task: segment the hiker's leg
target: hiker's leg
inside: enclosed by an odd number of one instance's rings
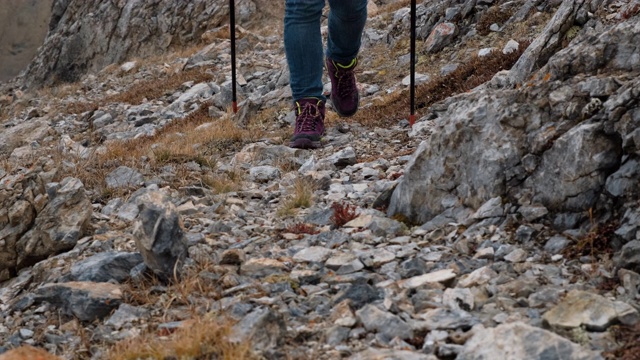
[[[327,49],[327,57],[340,63],[347,64],[351,62],[358,54],[361,44],[361,38],[367,17],[367,0],[329,0],[330,9],[328,22],[329,34]]]
[[[323,66],[323,49],[320,28],[321,15],[325,4],[325,0],[285,0],[284,37],[285,50],[290,72],[290,84],[294,100],[298,100],[303,98],[316,97],[324,101],[322,80]]]

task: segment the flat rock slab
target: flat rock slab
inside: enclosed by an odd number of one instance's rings
[[[83,321],[89,322],[103,318],[109,314],[122,303],[123,294],[119,286],[109,283],[77,282],[67,282],[69,283],[47,284],[35,290],[36,302],[47,302],[59,308],[68,315],[74,316]]]
[[[324,247],[317,246],[313,246],[304,249],[298,252],[294,255],[293,260],[297,262],[324,262],[332,255],[333,251]]]
[[[496,328],[476,330],[458,355],[457,360],[491,360],[495,359],[506,360],[599,360],[603,359],[600,355],[576,344],[554,333],[519,322],[497,326]]]
[[[138,253],[118,252],[107,252],[97,254],[73,265],[71,269],[71,275],[74,281],[106,282],[113,280],[120,283],[128,279],[131,269],[143,262],[142,255]]]
[[[590,330],[597,331],[604,331],[611,325],[618,322],[628,325],[632,325],[638,322],[639,318],[638,312],[632,307],[626,303],[611,301],[599,295],[583,291],[574,290],[569,293],[559,304],[544,314],[543,319],[546,325],[555,330],[564,330],[571,329],[583,326]]]
[[[468,312],[461,310],[452,310],[439,308],[437,309],[433,309],[419,315],[424,321],[417,323],[416,326],[421,330],[426,330],[430,331],[437,330],[455,330],[459,329],[466,330],[481,322],[480,320]]]
[[[397,337],[403,339],[407,339],[413,337],[413,332],[410,326],[398,316],[382,310],[373,305],[369,304],[356,312],[357,318],[364,326],[369,331],[375,331],[390,339]]]
[[[351,360],[437,360],[436,356],[423,354],[417,352],[413,352],[404,350],[384,349],[371,348],[354,355],[349,358]]]
[[[241,265],[241,273],[244,275],[254,277],[265,277],[276,274],[279,274],[286,270],[285,264],[279,261],[274,259],[264,258],[254,258],[250,259]]]
[[[405,280],[400,282],[400,287],[407,289],[412,289],[420,287],[428,283],[436,283],[445,282],[453,279],[457,276],[454,271],[450,269],[444,269],[422,275],[416,276]]]

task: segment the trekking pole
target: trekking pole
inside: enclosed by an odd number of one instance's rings
[[[236,81],[236,62],[235,29],[235,7],[234,0],[229,0],[230,26],[231,53],[231,57],[232,87],[232,104],[233,112],[236,113],[238,112],[237,98]]]
[[[410,114],[409,121],[411,127],[415,124],[415,83],[416,43],[416,0],[412,0],[411,4],[410,15],[411,19],[410,52]]]

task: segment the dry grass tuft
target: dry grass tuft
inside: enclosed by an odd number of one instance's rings
[[[477,24],[476,28],[479,34],[486,37],[490,32],[490,26],[495,23],[501,26],[513,15],[513,10],[506,10],[498,6],[492,6],[483,14]]]
[[[402,8],[410,6],[411,2],[410,0],[400,0],[398,1],[392,2],[383,6],[382,5],[379,9],[379,13],[392,13]]]
[[[232,192],[240,191],[242,188],[242,183],[244,179],[244,176],[242,172],[238,170],[232,170],[220,175],[207,175],[202,178],[202,183],[209,188],[216,194],[222,194]]]
[[[229,340],[233,323],[224,317],[216,317],[209,313],[211,301],[220,298],[221,285],[216,276],[215,265],[207,259],[196,259],[196,265],[187,269],[177,278],[169,282],[164,291],[158,291],[162,284],[159,279],[151,275],[142,281],[126,283],[124,294],[127,303],[139,306],[152,306],[165,310],[165,314],[153,319],[149,323],[183,320],[171,315],[167,310],[177,308],[188,309],[191,319],[184,322],[182,326],[175,331],[151,327],[139,337],[122,341],[112,346],[108,352],[108,358],[117,360],[140,359],[253,359],[250,343],[234,343]]]
[[[157,132],[153,137],[143,137],[126,141],[114,141],[106,144],[104,153],[94,154],[87,160],[75,160],[75,174],[89,189],[97,189],[103,199],[110,198],[110,191],[105,189],[105,176],[119,166],[126,166],[141,168],[146,167],[148,172],[159,171],[161,167],[169,164],[181,164],[192,162],[213,169],[216,165],[216,159],[223,154],[236,151],[247,143],[255,141],[263,136],[265,131],[258,127],[243,129],[237,126],[231,116],[225,116],[220,119],[211,119],[208,114],[208,104],[202,104],[199,109],[182,119],[177,119]],[[229,192],[223,189],[232,188],[236,189],[242,178],[233,173],[228,176],[210,177],[203,179],[189,178],[188,173],[178,179],[188,182],[202,182],[221,192]],[[142,162],[142,158],[147,158],[149,162]]]
[[[616,350],[604,353],[605,358],[609,360],[640,360],[640,323],[633,326],[625,326],[621,325],[615,326],[611,329],[617,341],[620,346]]]
[[[615,236],[615,231],[618,229],[619,225],[615,220],[601,225],[594,225],[591,231],[585,236],[576,241],[564,251],[565,257],[572,259],[579,258],[583,256],[591,256],[594,262],[598,256],[601,256],[606,254],[610,255],[613,254],[612,242]]]
[[[107,97],[98,101],[72,103],[65,107],[65,111],[70,114],[78,114],[95,110],[106,105],[114,103],[126,103],[136,105],[143,103],[146,100],[151,100],[156,99],[173,92],[186,82],[192,81],[196,83],[212,81],[212,76],[206,72],[204,68],[199,68],[171,74],[163,78],[155,78],[141,80],[133,84],[124,92]]]
[[[0,360],[61,360],[61,358],[55,356],[50,354],[47,351],[37,348],[26,345],[12,350],[0,355]]]
[[[207,359],[234,360],[253,359],[257,358],[253,354],[249,343],[233,343],[228,339],[232,332],[232,325],[230,321],[213,319],[210,317],[186,321],[183,326],[172,334],[149,332],[138,337],[121,341],[111,348],[108,354],[108,359],[119,360],[154,359],[160,360],[169,359]]]
[[[530,43],[526,41],[519,41],[520,45],[518,50],[506,55],[499,51],[495,51],[484,57],[475,56],[451,73],[443,76],[438,76],[426,83],[416,87],[416,108],[426,108],[453,95],[469,91],[491,79],[497,72],[510,69],[520,57]],[[405,116],[408,112],[410,99],[407,90],[401,92],[397,92],[388,96],[381,101],[359,111],[353,119],[364,125],[375,127],[387,127]]]
[[[315,190],[315,185],[311,182],[305,179],[299,178],[294,183],[291,189],[291,192],[289,196],[284,202],[278,211],[277,214],[282,217],[294,215],[295,209],[304,208],[309,208],[313,202],[313,194]]]

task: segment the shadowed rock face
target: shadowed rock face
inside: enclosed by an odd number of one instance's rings
[[[0,81],[9,80],[25,69],[27,64],[31,61],[36,54],[37,50],[43,43],[46,35],[51,14],[51,8],[53,0],[3,0],[0,9]]]
[[[143,1],[57,0],[53,4],[49,34],[34,60],[29,66],[24,79],[27,86],[50,85],[59,82],[74,82],[87,71],[97,71],[108,65],[121,62],[134,57],[142,57],[162,53],[172,46],[183,45],[199,40],[201,35],[208,29],[223,25],[228,19],[228,2],[221,0],[206,0],[184,1],[163,0]],[[237,12],[238,22],[248,18],[255,10],[255,4],[250,0],[237,1]]]

